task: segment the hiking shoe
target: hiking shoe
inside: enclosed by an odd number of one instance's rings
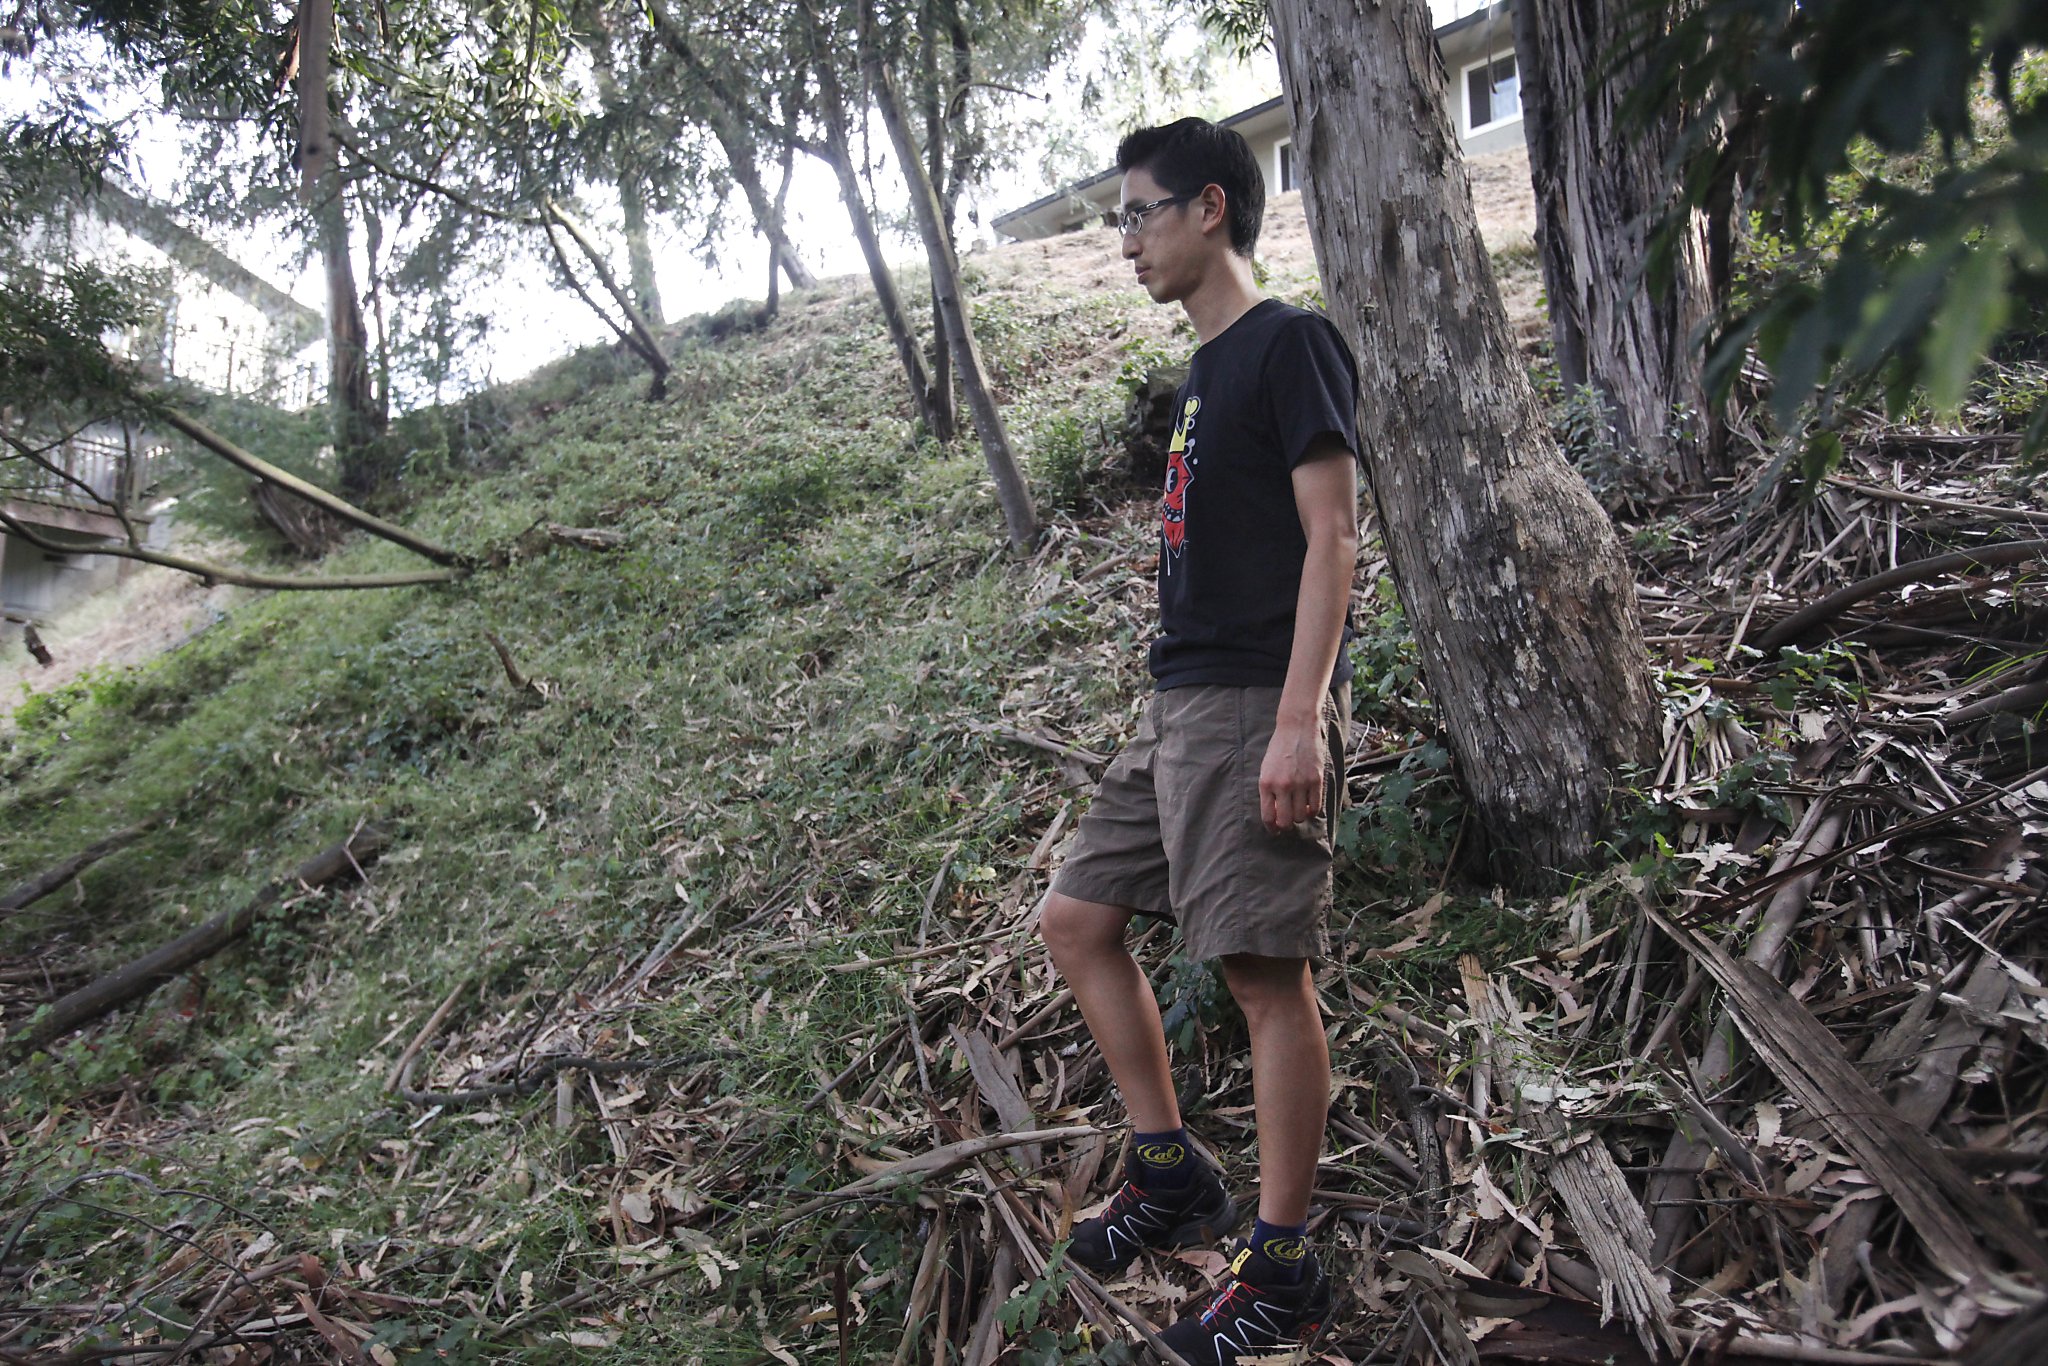
[[[1229,1277],[1200,1310],[1180,1319],[1164,1332],[1163,1341],[1190,1366],[1236,1366],[1240,1359],[1310,1344],[1319,1333],[1331,1307],[1331,1283],[1311,1252],[1298,1285],[1258,1286],[1238,1274],[1252,1255],[1248,1246],[1234,1256]]]
[[[1067,1256],[1093,1273],[1103,1276],[1118,1274],[1143,1247],[1164,1251],[1198,1245],[1226,1235],[1239,1222],[1238,1208],[1214,1169],[1201,1163],[1192,1182],[1181,1188],[1144,1187],[1127,1176],[1104,1212],[1075,1226]]]

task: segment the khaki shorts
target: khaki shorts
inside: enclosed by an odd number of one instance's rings
[[[1078,829],[1075,843],[1053,883],[1054,890],[1080,900],[1122,907],[1178,923],[1188,957],[1200,960],[1238,953],[1285,958],[1318,958],[1326,949],[1324,924],[1332,897],[1332,823],[1341,801],[1350,711],[1348,682],[1325,696],[1323,720],[1330,757],[1322,812],[1278,836],[1266,830],[1260,815],[1259,774],[1275,725],[1280,687],[1191,686],[1153,693],[1136,739],[1112,763]]]

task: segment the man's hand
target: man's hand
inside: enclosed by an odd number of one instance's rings
[[[1277,724],[1262,764],[1259,785],[1262,821],[1270,832],[1278,835],[1319,814],[1324,804],[1326,771],[1330,756],[1319,716],[1304,724],[1283,719]]]

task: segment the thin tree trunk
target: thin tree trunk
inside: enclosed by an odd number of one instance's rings
[[[925,170],[941,207],[941,219],[946,243],[953,242],[954,214],[946,193],[946,162],[947,132],[943,119],[936,59],[934,0],[923,0],[919,10],[919,83],[918,98],[925,127]],[[934,271],[930,292],[932,313],[941,344],[935,349],[932,366],[935,397],[958,423],[951,358],[954,342],[947,332],[937,275]]]
[[[793,288],[806,289],[815,286],[815,276],[801,262],[786,235],[783,211],[797,137],[790,105],[795,96],[786,92],[782,98],[784,116],[778,133],[784,170],[783,190],[770,207],[753,155],[753,131],[767,122],[744,102],[754,92],[731,85],[700,60],[663,0],[649,0],[647,14],[656,35],[709,91],[708,122],[748,203],[758,226],[785,267]],[[816,15],[807,14],[808,37],[816,41]],[[792,76],[792,84],[800,88],[804,80],[800,64]],[[812,148],[829,163],[834,155]],[[839,141],[844,142],[842,113]]]
[[[298,159],[302,175],[302,194],[313,215],[327,292],[330,372],[329,399],[336,447],[340,455],[342,488],[350,497],[359,498],[373,492],[381,481],[370,447],[381,432],[371,391],[367,335],[354,277],[349,229],[332,128],[330,77],[330,51],[334,21],[332,0],[304,0],[300,11],[297,89],[300,117]]]
[[[854,234],[862,250],[882,312],[919,413],[935,441],[950,442],[955,434],[954,423],[938,403],[922,352],[881,247],[856,171],[849,139],[849,114],[824,30],[813,0],[799,0],[799,8],[808,32],[820,97],[820,112],[827,134],[826,159],[835,173]]]
[[[1703,384],[1704,328],[1713,315],[1705,221],[1697,217],[1672,251],[1668,280],[1646,278],[1648,237],[1674,192],[1667,162],[1679,137],[1679,110],[1668,110],[1651,125],[1623,121],[1619,110],[1640,73],[1641,59],[1614,65],[1613,53],[1641,8],[1636,0],[1524,0],[1512,7],[1525,134],[1537,211],[1536,237],[1563,383],[1571,390],[1590,383],[1602,398],[1617,441],[1670,490],[1696,488],[1719,469]]]
[[[623,165],[617,174],[616,187],[619,195],[628,255],[628,278],[634,302],[646,319],[658,327],[666,321],[656,278],[642,181],[634,166]],[[592,50],[593,69],[599,101],[608,114],[616,114],[623,108],[611,54],[611,34],[601,13],[596,16],[598,31]]]
[[[1026,480],[1012,448],[980,356],[962,293],[953,245],[943,223],[941,205],[920,155],[898,94],[873,44],[864,44],[863,60],[873,95],[907,181],[913,210],[930,266],[935,307],[996,491],[1012,546],[1023,549],[1035,542],[1040,527]]]
[[[1647,760],[1658,731],[1632,579],[1609,520],[1559,452],[1516,351],[1477,226],[1462,157],[1450,125],[1441,64],[1424,0],[1361,6],[1343,0],[1269,0],[1307,215],[1332,316],[1357,354],[1361,377],[1360,451],[1433,698],[1449,735],[1491,875],[1518,887],[1541,887],[1590,862],[1606,829],[1618,770]]]
[[[793,288],[810,288],[816,284],[815,276],[803,265],[787,235],[782,212],[782,199],[769,199],[749,142],[724,116],[712,118],[713,131],[725,154],[735,181],[739,184],[758,228],[770,243],[771,251],[787,271]]]
[[[370,319],[375,323],[374,368],[375,381],[374,394],[375,421],[380,431],[389,429],[391,375],[389,333],[383,302],[383,293],[379,259],[382,253],[382,219],[365,207],[366,254],[369,276]]]
[[[620,284],[600,248],[573,216],[551,199],[542,204],[547,222],[561,227],[582,253],[602,286],[626,319],[626,328],[616,330],[629,347],[647,363],[652,374],[649,398],[659,400],[663,395],[672,366],[654,333],[653,326],[642,314],[625,288]],[[557,246],[558,257],[573,286],[582,292]],[[609,315],[585,294],[585,300],[609,322]]]
[[[638,180],[629,170],[620,174],[617,185],[621,203],[628,258],[630,289],[635,303],[648,322],[657,327],[665,323],[664,309],[657,282],[644,194]]]
[[[794,252],[786,237],[786,204],[793,179],[794,147],[785,142],[780,154],[781,179],[774,202],[772,222],[781,241],[772,258],[780,263],[792,289],[813,289],[817,282],[816,277]]]

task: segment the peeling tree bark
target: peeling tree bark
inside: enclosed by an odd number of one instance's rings
[[[1657,727],[1632,578],[1608,519],[1557,449],[1515,349],[1476,223],[1427,8],[1420,0],[1360,6],[1335,0],[1269,0],[1296,154],[1304,168],[1304,201],[1330,310],[1360,361],[1362,458],[1433,697],[1448,732],[1491,874],[1520,887],[1542,886],[1589,861],[1603,835],[1617,770],[1649,759]]]
[[[1620,118],[1620,108],[1642,72],[1642,58],[1614,65],[1611,53],[1642,13],[1638,0],[1524,0],[1512,7],[1524,126],[1537,209],[1536,237],[1562,381],[1569,390],[1591,384],[1603,398],[1617,441],[1674,489],[1697,487],[1725,465],[1717,424],[1710,422],[1703,382],[1703,328],[1714,314],[1704,221],[1697,216],[1672,253],[1671,279],[1660,287],[1644,278],[1648,236],[1673,193],[1666,164],[1681,132],[1675,108],[1649,126]]]

